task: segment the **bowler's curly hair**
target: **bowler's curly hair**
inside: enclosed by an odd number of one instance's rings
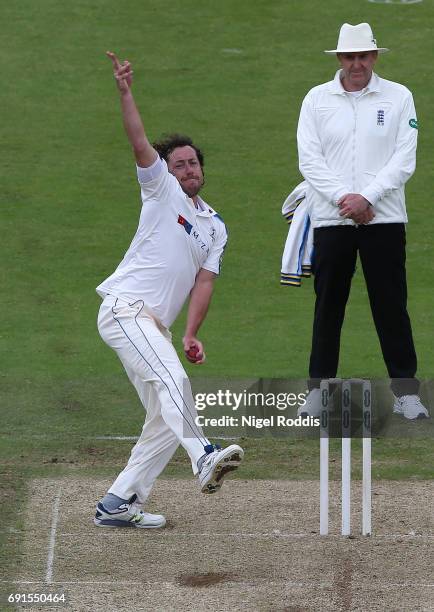
[[[185,135],[174,133],[175,134],[164,135],[160,140],[153,143],[153,148],[158,152],[159,156],[167,162],[170,154],[178,147],[190,146],[194,149],[197,155],[197,156],[202,169],[204,166],[204,156],[202,152],[193,142],[191,138]]]

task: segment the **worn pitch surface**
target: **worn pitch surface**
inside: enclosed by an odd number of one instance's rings
[[[331,483],[330,537],[319,537],[319,483],[310,481],[227,481],[219,495],[200,495],[196,481],[168,479],[158,481],[147,510],[165,513],[169,525],[163,530],[104,529],[93,526],[94,504],[111,483],[103,480],[65,478],[56,480],[35,479],[31,485],[23,539],[23,560],[20,574],[9,588],[14,592],[65,592],[70,610],[139,610],[166,611],[250,610],[254,611],[347,610],[434,610],[433,547],[433,490],[431,482],[376,482],[373,491],[373,537],[360,537],[361,482],[352,482],[354,539],[340,537],[339,483]],[[47,609],[46,605],[25,607],[32,610]]]

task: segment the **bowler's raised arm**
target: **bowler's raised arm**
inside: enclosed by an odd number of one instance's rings
[[[108,51],[107,56],[112,60],[114,76],[120,93],[122,114],[125,130],[133,150],[137,165],[141,167],[148,167],[152,165],[157,158],[158,154],[148,141],[140,115],[137,109],[131,89],[133,71],[130,63],[127,59],[121,63],[113,52]]]

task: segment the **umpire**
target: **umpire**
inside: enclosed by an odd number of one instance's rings
[[[378,48],[369,23],[362,23],[357,25],[343,24],[340,31],[337,48],[324,52],[337,55],[340,67],[333,80],[313,88],[302,102],[297,134],[300,171],[308,183],[314,231],[314,266],[316,299],[309,373],[311,392],[302,411],[315,416],[319,411],[319,390],[314,379],[335,378],[338,366],[341,330],[358,252],[360,257],[374,321],[395,397],[394,411],[411,420],[430,416],[418,397],[419,382],[416,378],[417,361],[407,307],[407,293],[405,259],[405,225],[407,221],[404,186],[415,170],[418,126],[412,94],[404,85],[380,78],[373,70],[379,54],[389,50]]]

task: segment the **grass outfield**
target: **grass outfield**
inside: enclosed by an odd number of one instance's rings
[[[307,373],[313,305],[312,281],[307,279],[299,290],[279,286],[280,260],[287,229],[280,215],[281,202],[300,179],[297,166],[295,134],[300,102],[309,88],[333,77],[336,61],[321,52],[335,43],[340,23],[370,21],[380,45],[393,49],[378,62],[378,74],[408,85],[414,93],[420,127],[417,173],[407,186],[409,306],[422,378],[433,377],[434,252],[431,192],[434,176],[431,145],[433,138],[431,59],[434,52],[431,28],[434,12],[431,1],[406,6],[345,1],[256,0],[252,2],[173,0],[169,3],[131,0],[124,6],[111,0],[101,3],[90,0],[67,3],[25,0],[3,6],[1,47],[4,64],[1,91],[3,169],[0,196],[2,223],[2,366],[0,375],[4,509],[2,520],[12,527],[26,498],[28,478],[78,473],[111,476],[124,463],[131,443],[95,440],[96,435],[137,435],[143,414],[116,357],[100,340],[95,324],[99,300],[93,288],[112,272],[128,246],[138,222],[139,196],[133,161],[121,124],[118,98],[105,50],[110,49],[132,61],[135,71],[134,92],[151,139],[171,130],[189,132],[206,152],[206,197],[228,224],[230,240],[209,316],[201,331],[209,361],[201,369],[185,365],[192,376],[303,378]],[[360,270],[354,280],[342,341],[340,376],[384,377],[385,372]],[[316,478],[318,454],[313,444],[248,439],[245,478]],[[374,476],[381,478],[428,478],[432,444],[420,440],[384,441],[374,447]],[[186,458],[180,452],[169,467],[168,475],[187,476]],[[5,535],[6,557],[19,547],[13,536]],[[180,347],[183,317],[174,325],[175,346]]]

